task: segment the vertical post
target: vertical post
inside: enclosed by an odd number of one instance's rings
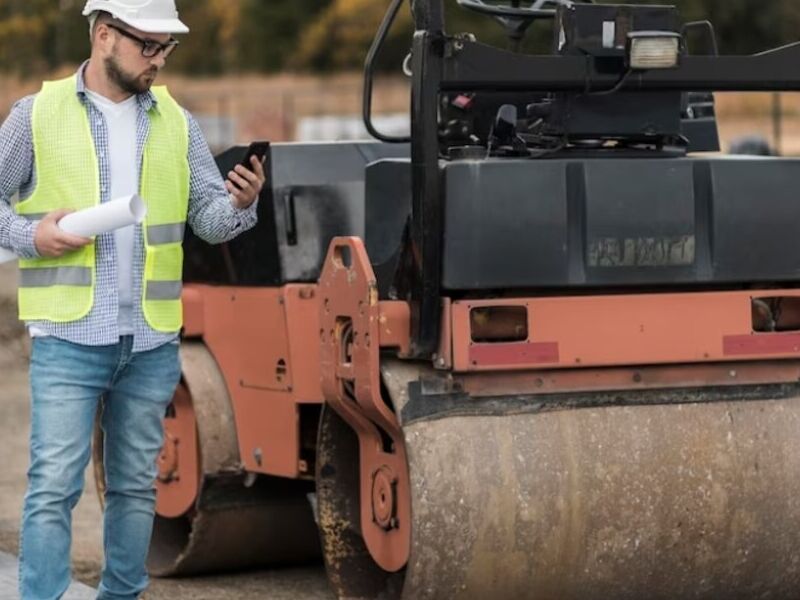
[[[408,253],[410,272],[412,353],[421,358],[430,358],[438,346],[441,322],[442,231],[443,189],[439,160],[438,116],[440,87],[444,54],[444,17],[442,0],[414,0],[413,7],[416,29],[412,49],[411,157],[412,171],[412,210]]]
[[[227,127],[224,122],[227,105],[227,99],[225,94],[221,94],[218,96],[217,117],[217,143],[220,148],[226,147],[228,144],[228,140],[226,139]]]
[[[56,49],[56,55],[50,68],[58,67],[66,60],[67,52],[67,33],[66,26],[69,20],[64,18],[63,14],[72,9],[72,0],[59,0],[59,11],[62,13],[57,20],[55,33],[56,39],[55,45]]]
[[[295,102],[294,97],[294,92],[285,89],[281,95],[281,124],[283,141],[291,141],[292,137],[292,124],[294,117],[294,106]]]
[[[776,153],[779,155],[783,155],[782,140],[782,124],[783,118],[781,96],[780,92],[774,92],[772,95],[772,114],[773,136],[773,145]]]
[[[413,17],[415,22],[415,27],[417,31],[444,32],[444,13],[443,0],[411,0]]]

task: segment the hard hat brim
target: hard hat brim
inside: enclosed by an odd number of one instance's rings
[[[121,21],[134,28],[146,33],[163,34],[182,34],[189,33],[189,28],[182,22],[178,19],[138,19],[121,16],[115,17]]]

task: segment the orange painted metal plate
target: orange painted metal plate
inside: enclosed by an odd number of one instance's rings
[[[290,285],[279,288],[240,288],[193,285],[187,286],[194,311],[202,309],[202,319],[193,316],[193,323],[202,322],[201,328],[203,340],[222,371],[232,402],[242,464],[248,471],[287,477],[300,477],[300,440],[298,403],[322,403],[319,363],[319,307],[315,285]]]
[[[384,348],[396,348],[399,356],[407,356],[410,351],[410,308],[407,302],[399,301],[381,301],[379,305],[378,329],[380,346]]]
[[[774,361],[756,361],[744,363],[707,363],[629,367],[600,367],[577,369],[558,369],[531,371],[498,371],[461,373],[454,376],[454,380],[462,390],[476,398],[486,397],[597,392],[612,390],[641,390],[761,385],[779,383],[793,383],[800,380],[800,361],[783,359]]]
[[[395,414],[382,397],[380,375],[380,349],[382,344],[403,350],[408,348],[409,313],[407,304],[397,302],[379,303],[377,283],[362,240],[351,236],[332,239],[320,279],[319,290],[322,300],[320,307],[322,384],[326,402],[357,432],[359,443],[361,533],[371,556],[382,569],[392,572],[400,570],[407,562],[410,548],[411,518],[409,480],[404,438]],[[387,445],[384,435],[392,442]]]
[[[290,391],[292,386],[287,331],[284,294],[282,289],[266,289],[254,294],[247,290],[239,289],[230,294],[228,306],[224,308],[232,325],[235,329],[235,333],[226,344],[226,352],[232,353],[235,358],[235,374],[240,387],[279,391]]]
[[[195,417],[189,394],[182,383],[177,389],[173,398],[171,414],[164,419],[165,444],[157,460],[159,469],[156,485],[157,492],[156,501],[156,511],[158,515],[169,518],[179,517],[184,514],[193,506],[198,494],[199,478],[199,452]]]
[[[434,367],[443,370],[452,368],[453,362],[452,344],[453,344],[451,311],[452,307],[452,300],[446,297],[442,299],[441,330],[440,339],[437,352],[434,358]]]
[[[198,337],[202,335],[204,322],[204,311],[203,302],[204,296],[202,292],[203,288],[198,286],[188,285],[183,288],[182,297],[183,320],[182,337]]]
[[[800,357],[800,336],[798,332],[776,333],[754,333],[752,323],[752,298],[799,297],[799,290],[760,290],[755,291],[653,294],[456,301],[452,303],[453,359],[455,371],[474,371],[652,364],[684,363]],[[475,343],[471,337],[470,313],[473,309],[495,306],[526,306],[528,313],[528,339],[523,341],[490,343]]]
[[[320,370],[319,303],[316,286],[286,286],[284,295],[285,301],[290,363],[296,372],[293,382],[293,397],[297,403],[322,403],[322,396],[320,378]]]

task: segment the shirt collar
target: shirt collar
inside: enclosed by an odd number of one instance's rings
[[[84,77],[84,73],[89,62],[87,59],[79,68],[76,75],[76,92],[81,102],[85,104],[87,100],[87,90]],[[153,109],[158,110],[158,103],[157,99],[151,90],[137,95],[138,104],[146,113]]]

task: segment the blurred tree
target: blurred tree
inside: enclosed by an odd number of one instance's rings
[[[180,15],[192,29],[191,35],[181,36],[181,47],[170,62],[170,70],[195,75],[240,72],[271,72],[289,68],[323,71],[361,68],[366,53],[390,0],[178,0]],[[0,0],[0,70],[34,77],[64,65],[75,65],[89,55],[86,21],[80,14],[85,0]],[[751,53],[800,39],[800,0],[674,0],[686,20],[709,19],[714,23],[723,53]],[[449,32],[472,32],[483,42],[504,45],[504,35],[501,27],[490,18],[477,15],[457,6],[456,0],[444,0],[447,8],[447,27]],[[407,2],[387,41],[382,63],[384,69],[396,71],[409,48],[413,26]],[[532,28],[525,47],[528,51],[540,51],[548,47],[552,39],[546,22]],[[641,2],[664,4],[671,0],[637,0]]]
[[[189,2],[178,2],[180,16],[190,29],[190,34],[177,36],[181,44],[170,60],[169,70],[175,72],[182,72],[190,75],[221,74],[225,68],[229,50],[222,47],[222,39],[220,23],[216,19],[218,15],[215,11],[216,6],[212,5],[208,0],[193,0]],[[235,9],[237,3],[231,2]]]
[[[304,32],[295,57],[290,61],[290,65],[298,68],[325,71],[357,68],[363,65],[366,53],[384,16],[389,3],[385,1],[365,0],[335,0]],[[384,65],[390,68],[398,69],[409,49],[413,28],[411,14],[407,4],[401,10],[388,38],[382,58]]]
[[[750,54],[795,41],[800,40],[800,3],[795,0],[784,2],[777,0],[675,0],[671,3],[660,0],[639,0],[644,3],[657,4],[674,4],[678,6],[684,21],[706,19],[714,24],[721,52],[727,54]]]
[[[72,65],[80,63],[88,57],[90,49],[89,32],[86,18],[81,15],[85,0],[58,0],[58,14],[54,15],[52,35],[55,41],[48,47],[53,51],[48,56],[47,61],[51,69],[66,64]]]
[[[242,3],[238,1],[224,0],[208,0],[211,19],[217,29],[217,43],[215,48],[207,48],[206,51],[219,51],[223,70],[227,72],[241,70],[239,51],[239,34],[242,23]]]
[[[57,16],[58,6],[46,0],[6,0],[0,4],[0,64],[7,66],[8,70],[21,74],[39,71],[49,66],[50,47],[53,43],[52,26]]]
[[[293,59],[309,25],[332,4],[332,0],[298,0],[286,1],[264,0],[242,0],[242,25],[239,36],[239,49],[242,68],[247,71],[275,71],[285,68]]]
[[[800,39],[800,1],[780,2],[776,0],[674,0],[685,20],[709,19],[714,23],[722,53],[751,53]],[[347,68],[351,69],[360,67],[379,23],[389,4],[389,0],[336,0],[308,29],[303,37],[298,54],[292,64],[300,68],[322,71]],[[459,8],[455,0],[445,0],[448,32],[467,31],[476,34],[479,40],[503,46],[505,35],[500,25],[491,19]],[[387,67],[396,68],[397,58],[410,43],[412,25],[405,8],[386,43]],[[552,37],[548,22],[540,22],[530,30],[525,47],[527,51],[543,51],[551,45]],[[670,4],[670,0],[637,0],[642,3],[657,4]],[[609,4],[613,0],[602,0]]]

